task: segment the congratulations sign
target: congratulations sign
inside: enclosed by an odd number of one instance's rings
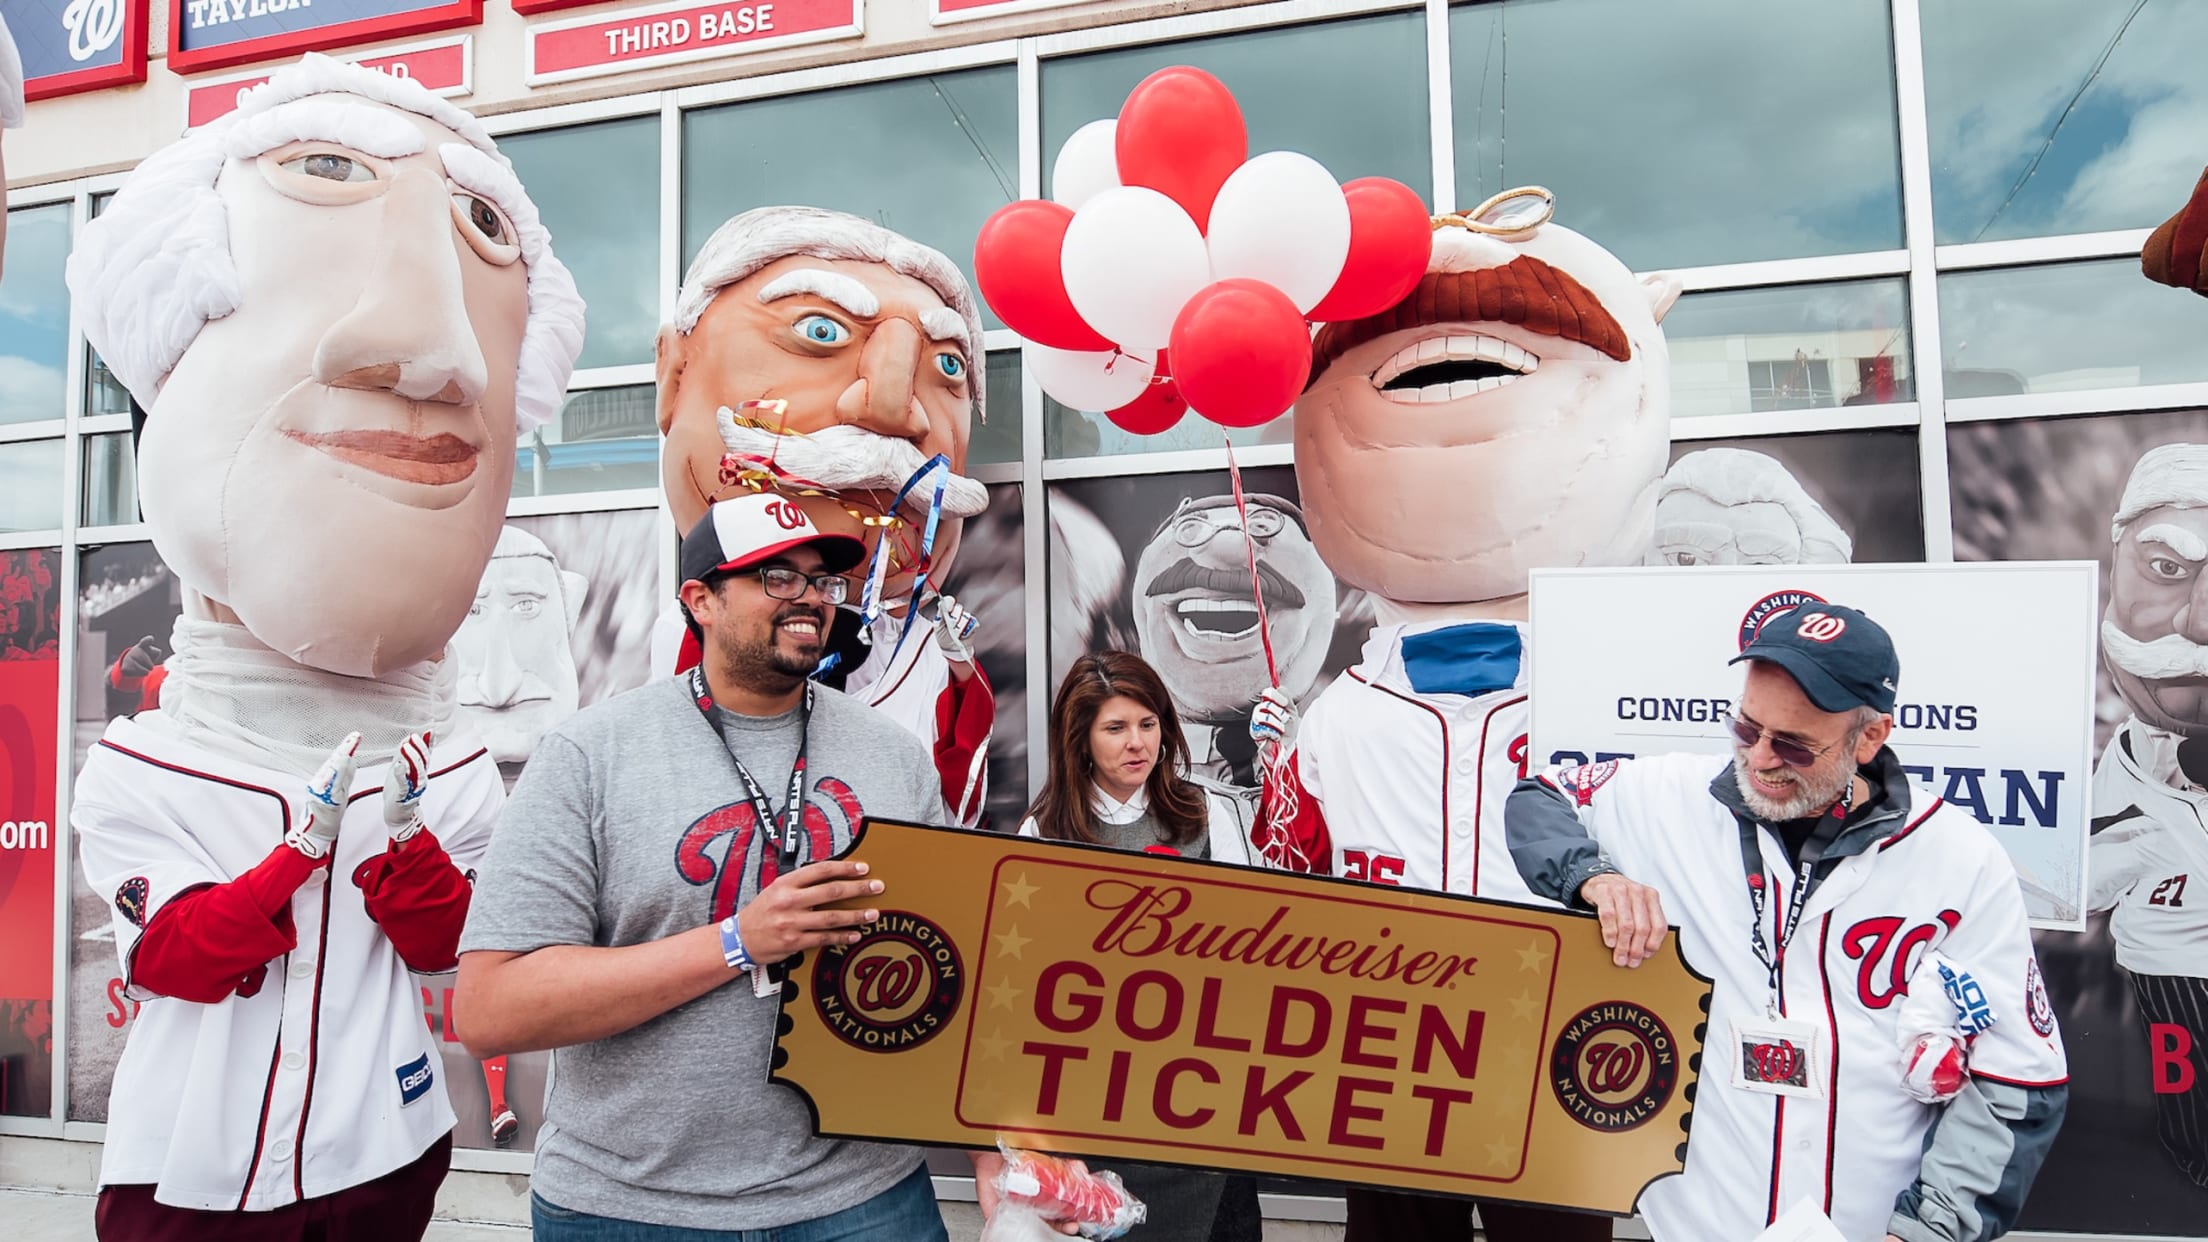
[[[1031,1148],[1482,1196],[1627,1213],[1649,1181],[1680,1169],[1709,987],[1670,952],[1631,972],[1614,967],[1591,917],[1447,896],[1011,837],[868,820],[851,853],[885,884],[880,917],[857,945],[809,954],[788,973],[774,1079],[807,1095],[822,1134],[986,1147],[1002,1137]]]
[[[2095,682],[2097,567],[2089,562],[1823,567],[1764,566],[1534,571],[1531,600],[1532,753],[1537,764],[1586,762],[1673,751],[1728,752],[1733,745],[1722,719],[1739,692],[1743,670],[1726,664],[1770,618],[1830,600],[1863,610],[1891,634],[1902,666],[1891,747],[1915,780],[1986,824],[2014,860],[2035,925],[2073,929],[2083,927]]]

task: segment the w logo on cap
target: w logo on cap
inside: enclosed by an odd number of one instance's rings
[[[1797,635],[1805,640],[1822,643],[1829,643],[1841,636],[1846,631],[1846,623],[1844,619],[1821,612],[1810,612],[1803,617],[1796,630]]]
[[[774,519],[780,528],[786,530],[802,530],[807,528],[809,524],[807,516],[801,508],[792,501],[781,499],[770,500],[763,507],[765,513]]]

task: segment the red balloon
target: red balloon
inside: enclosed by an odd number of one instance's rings
[[[1424,274],[1432,252],[1432,223],[1424,202],[1409,187],[1390,179],[1376,177],[1354,180],[1342,187],[1351,215],[1351,240],[1343,270],[1328,294],[1310,311],[1310,318],[1321,323],[1357,319],[1385,312],[1410,294]]]
[[[1189,408],[1168,370],[1170,350],[1160,350],[1157,362],[1157,374],[1141,397],[1115,410],[1107,412],[1107,418],[1122,429],[1137,435],[1154,435],[1167,431],[1178,424]]]
[[[1224,181],[1247,159],[1247,134],[1243,116],[1231,92],[1215,76],[1194,67],[1176,66],[1155,72],[1133,89],[1119,113],[1114,143],[1117,166],[1122,184],[1152,188],[1170,197],[1188,212],[1200,230],[1206,229],[1212,204]]]
[[[1273,284],[1238,277],[1214,283],[1191,297],[1174,323],[1169,347],[1177,387],[1189,406],[1207,419],[1228,427],[1257,427],[1289,409],[1308,378],[1312,352],[1308,325],[1292,301]]]
[[[1070,301],[1063,279],[1060,254],[1074,212],[1062,204],[1044,200],[1021,200],[999,209],[985,224],[977,237],[974,265],[978,285],[990,308],[1013,330],[1035,343],[1069,351],[1100,351],[1112,349],[1114,344],[1088,325]]]

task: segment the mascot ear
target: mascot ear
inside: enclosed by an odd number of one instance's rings
[[[572,636],[579,621],[580,613],[589,589],[588,580],[579,572],[560,570],[559,575],[567,630]]]
[[[1666,272],[1659,272],[1642,277],[1640,282],[1649,300],[1652,316],[1659,325],[1683,292],[1683,284],[1676,275]]]
[[[673,324],[662,325],[655,341],[656,418],[659,432],[663,437],[671,428],[675,406],[675,397],[684,363],[685,337]]]

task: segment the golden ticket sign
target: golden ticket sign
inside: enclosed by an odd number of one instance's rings
[[[807,954],[788,974],[773,1079],[805,1094],[821,1134],[983,1147],[999,1139],[1048,1150],[1454,1193],[1627,1213],[1650,1180],[1680,1170],[1710,988],[1670,950],[1633,971],[1615,968],[1592,917],[1485,901],[991,834],[868,820],[850,852],[884,883],[879,919],[856,945]]]

